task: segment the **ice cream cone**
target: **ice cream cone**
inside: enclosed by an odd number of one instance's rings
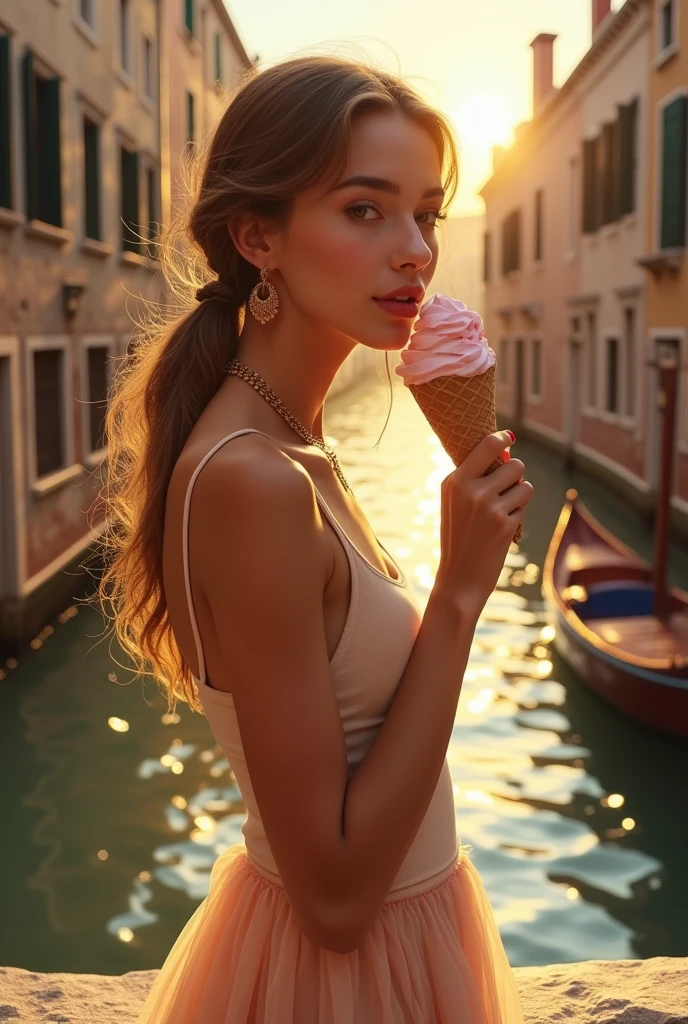
[[[409,383],[408,387],[444,449],[457,467],[485,436],[496,431],[495,386],[495,364],[484,372],[471,376],[450,375],[437,377],[420,384]],[[519,523],[513,538],[515,543],[520,543],[523,531],[523,524]],[[492,472],[503,462],[499,456],[488,468],[486,473]]]

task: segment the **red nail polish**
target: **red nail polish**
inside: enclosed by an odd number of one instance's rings
[[[507,432],[510,436],[513,443],[516,439],[516,436],[514,432],[507,428]]]
[[[503,461],[506,462],[510,460],[510,448],[505,448],[502,454],[503,456]]]

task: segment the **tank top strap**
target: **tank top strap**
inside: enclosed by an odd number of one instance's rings
[[[249,433],[256,433],[266,437],[281,451],[279,444],[270,435],[255,428],[243,428],[227,435],[218,441],[203,457],[195,468],[188,483],[184,502],[182,526],[182,550],[185,591],[196,651],[199,675],[197,681],[202,685],[206,684],[205,660],[191,590],[189,556],[189,519],[191,498],[194,484],[203,467],[216,451],[233,438]],[[341,539],[345,549],[352,544],[329,508],[324,498],[313,482],[314,491],[320,507],[335,531]],[[352,574],[356,572],[355,559],[349,556],[349,562]]]
[[[194,484],[203,467],[216,451],[233,438],[248,433],[257,433],[270,436],[254,428],[243,428],[227,435],[218,441],[203,457],[195,468],[187,486],[183,510],[182,531],[182,551],[185,591],[190,620],[195,644],[199,674],[196,681],[205,686],[206,680],[205,659],[191,591],[189,559],[189,518],[191,498]]]

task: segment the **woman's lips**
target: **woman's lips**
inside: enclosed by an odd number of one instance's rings
[[[419,304],[416,300],[404,301],[400,301],[396,299],[378,299],[373,299],[379,307],[396,317],[408,319],[417,317],[419,312]]]

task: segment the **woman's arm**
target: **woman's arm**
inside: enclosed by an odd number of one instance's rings
[[[323,593],[329,570],[322,536],[323,526],[310,476],[284,455],[257,438],[221,459],[212,459],[198,476],[195,513],[191,518],[193,571],[211,611],[222,656],[223,676],[212,681],[233,693],[247,765],[267,837],[289,900],[305,933],[326,948],[345,953],[355,948],[377,913],[427,811],[444,761],[476,620],[439,595],[432,596],[406,669],[381,729],[350,781],[344,733],[329,668],[323,617]],[[253,444],[262,445],[258,459]]]

